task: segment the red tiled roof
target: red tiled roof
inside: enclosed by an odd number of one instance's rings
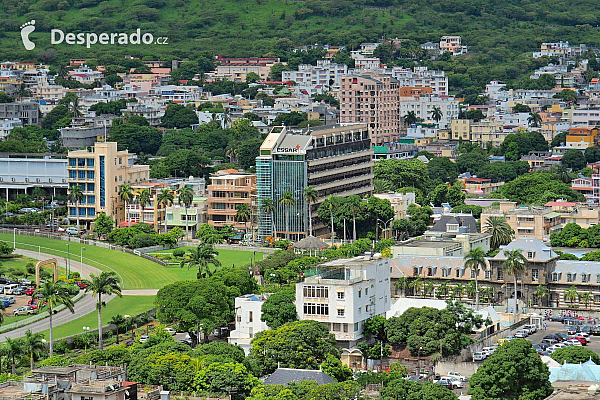
[[[573,202],[566,202],[550,201],[545,204],[545,206],[561,206],[570,207],[574,206],[579,203]]]

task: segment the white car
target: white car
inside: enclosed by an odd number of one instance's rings
[[[518,330],[514,335],[515,337],[520,338],[526,338],[528,336],[528,332],[527,332],[524,330]]]
[[[148,339],[148,335],[142,335],[139,340],[140,343],[145,343]]]
[[[525,330],[530,334],[532,334],[536,332],[537,331],[537,327],[534,325],[525,325],[521,328],[524,330]]]
[[[569,339],[562,343],[568,344],[572,346],[582,346],[582,345],[579,340],[573,339]]]
[[[442,380],[447,380],[451,382],[452,386],[453,389],[460,388],[461,388],[464,386],[462,381],[459,379],[455,377],[451,376],[445,376],[440,379]]]
[[[461,374],[457,372],[448,372],[447,376],[450,377],[455,378],[461,381],[462,382],[466,382],[468,379],[464,376]]]
[[[75,227],[69,227],[66,229],[66,233],[70,235],[75,235],[79,234],[79,229]]]
[[[491,346],[489,347],[484,347],[482,350],[482,352],[486,353],[488,357],[492,355],[495,351],[497,349]]]
[[[168,327],[164,329],[169,333],[169,334],[174,335],[176,334],[176,330],[175,330],[172,328]]]
[[[474,353],[473,354],[473,361],[481,361],[485,360],[486,356],[483,352],[476,352]]]

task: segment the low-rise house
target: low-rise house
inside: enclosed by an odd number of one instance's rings
[[[251,342],[255,335],[260,332],[269,329],[268,325],[261,320],[262,312],[262,306],[270,294],[248,294],[235,298],[235,330],[231,331],[228,341],[231,344],[239,345],[248,356],[251,346]]]

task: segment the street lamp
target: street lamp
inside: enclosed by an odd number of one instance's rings
[[[88,326],[83,326],[84,336],[85,353],[87,353],[87,348],[88,336],[90,329],[90,327]]]
[[[83,247],[80,250],[80,264],[81,274],[83,271],[83,251],[87,250],[85,249],[87,248]]]
[[[376,241],[379,240],[378,233],[378,222],[380,222],[385,225],[384,226],[383,232],[385,232],[387,230],[387,226],[390,222],[394,220],[394,216],[387,221],[385,223],[384,221],[378,218],[376,224]]]
[[[69,279],[70,263],[70,247],[68,243],[66,244],[67,250],[67,261],[66,270],[67,280]]]

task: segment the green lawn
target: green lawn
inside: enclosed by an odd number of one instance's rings
[[[16,276],[9,271],[9,269],[26,272],[26,264],[30,262],[38,262],[35,259],[19,255],[13,255],[9,257],[0,257],[0,271],[2,276],[7,276],[11,278],[16,279],[25,277],[26,275]],[[66,275],[66,270],[62,267],[58,267],[58,276]],[[26,277],[34,282],[34,276],[30,275]],[[44,267],[50,273],[52,274],[51,267]]]
[[[108,324],[111,318],[117,314],[134,316],[154,308],[154,296],[124,296],[121,298],[115,298],[107,303],[106,307],[102,309],[102,319],[103,325]],[[92,329],[98,329],[97,311],[94,311],[73,321],[54,327],[54,340],[76,334],[83,333],[83,326],[88,326]],[[47,340],[49,338],[49,329],[42,331]],[[49,323],[48,319],[44,320]]]
[[[167,268],[146,259],[130,254],[94,246],[86,245],[54,239],[50,239],[38,237],[17,235],[17,248],[29,250],[38,251],[38,246],[41,246],[41,252],[55,255],[59,257],[67,257],[67,244],[69,244],[70,257],[75,260],[79,260],[81,248],[85,247],[83,262],[103,270],[114,270],[121,278],[123,282],[123,289],[158,289],[167,284],[186,279],[195,279],[197,271],[172,267]],[[249,262],[254,252],[227,250],[219,250],[219,259],[224,266],[233,265],[243,265]],[[0,240],[5,241],[12,245],[13,241],[13,235],[0,233]],[[262,253],[256,253],[256,260],[262,259]]]

